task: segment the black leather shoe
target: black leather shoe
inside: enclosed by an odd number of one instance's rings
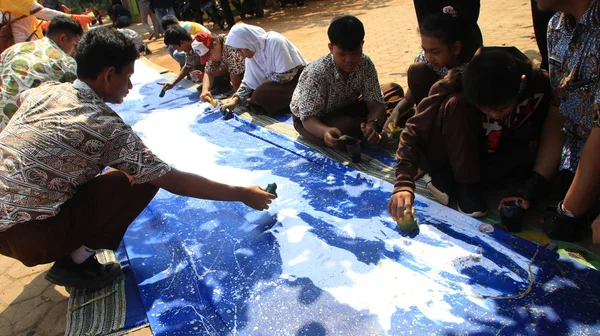
[[[91,256],[80,264],[75,264],[69,254],[61,259],[57,260],[46,275],[45,279],[50,282],[65,287],[84,288],[88,288],[92,289],[104,287],[113,281],[121,272],[121,268],[119,263],[100,264],[95,257],[95,255]]]

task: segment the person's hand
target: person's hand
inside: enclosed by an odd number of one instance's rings
[[[276,196],[270,193],[255,185],[255,186],[246,187],[242,195],[241,200],[243,203],[256,210],[265,210],[269,208],[269,204],[271,204],[272,200],[276,198]]]
[[[412,213],[412,208],[414,199],[414,195],[407,191],[401,191],[392,195],[388,203],[388,211],[392,218],[396,221],[401,221],[404,219],[405,209],[407,213]]]
[[[383,133],[392,133],[392,130],[397,128],[396,124],[395,123],[395,117],[392,115],[389,116],[383,126]],[[391,127],[390,125],[391,123]]]
[[[339,129],[334,127],[331,127],[325,132],[324,137],[324,141],[327,146],[331,148],[336,148],[339,144],[340,139],[338,138],[342,136],[342,132]]]
[[[165,91],[167,91],[173,88],[174,86],[174,84],[172,83],[167,83],[161,82],[163,83],[159,83],[157,84],[163,86]]]
[[[190,72],[190,76],[193,82],[196,82],[203,79],[204,74],[205,73],[200,70],[194,70]]]
[[[377,131],[372,121],[368,123],[361,123],[360,128],[361,126],[361,131],[368,144],[374,145],[379,143],[381,139],[381,136]]]
[[[200,94],[200,100],[204,102],[209,102],[209,100],[213,98],[209,90],[207,90],[203,89]]]
[[[593,235],[593,243],[597,245],[600,245],[600,214],[593,222],[591,226],[592,227]]]
[[[221,110],[224,111],[227,109],[233,110],[238,104],[240,99],[236,96],[233,97],[229,99],[227,99],[221,100]]]

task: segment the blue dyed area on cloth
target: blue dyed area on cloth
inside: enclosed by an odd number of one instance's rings
[[[176,118],[197,110],[196,121],[185,125],[187,139],[198,141],[184,144],[187,154],[170,163],[194,168],[194,172],[212,174],[218,169],[262,186],[276,181],[279,197],[268,211],[257,212],[242,204],[191,199],[174,195],[162,190],[130,227],[123,240],[153,332],[157,335],[373,335],[423,334],[534,335],[597,334],[600,330],[597,314],[600,307],[600,273],[569,261],[553,252],[499,230],[487,235],[478,231],[479,222],[419,196],[415,204],[420,231],[412,236],[398,232],[386,209],[392,185],[357,172],[284,137],[237,118],[227,121],[222,120],[219,113],[205,114],[200,106],[187,107],[186,94],[181,91],[181,108],[168,111],[134,111],[136,104],[119,106],[119,113],[149,138],[165,132],[162,139],[185,135],[167,133],[175,128],[165,124],[163,130],[155,130],[166,113]],[[170,153],[167,147],[154,151],[161,157]],[[196,156],[202,157],[201,166],[189,164]]]

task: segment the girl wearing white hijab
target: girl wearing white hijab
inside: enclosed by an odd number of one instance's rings
[[[232,109],[240,103],[245,102],[260,106],[269,114],[276,114],[289,110],[289,105],[300,74],[307,62],[298,49],[284,36],[275,32],[267,32],[259,27],[241,23],[233,26],[226,40],[226,45],[240,49],[246,58],[245,63],[245,73],[241,85],[233,97],[222,102],[222,109],[228,108]]]

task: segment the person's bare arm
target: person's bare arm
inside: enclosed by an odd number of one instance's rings
[[[367,122],[361,125],[361,129],[364,137],[369,144],[375,144],[379,142],[380,138],[379,133],[383,130],[376,129],[380,126],[383,127],[385,120],[386,114],[385,109],[385,105],[382,103],[371,101],[365,101],[369,114],[368,112]],[[378,125],[376,126],[374,122],[373,121],[377,120]]]
[[[165,86],[166,90],[170,90],[171,89],[178,83],[182,80],[191,72],[191,68],[184,66],[180,71],[179,75],[178,76],[173,82],[169,83],[158,83],[161,85]]]
[[[267,209],[272,200],[276,197],[257,186],[245,187],[233,186],[216,182],[195,174],[180,171],[176,169],[172,169],[171,171],[164,175],[149,182],[156,186],[164,189],[174,194],[202,199],[225,201],[240,201],[253,208],[259,210]]]
[[[550,105],[547,118],[544,123],[536,160],[534,167],[534,171],[538,173],[548,180],[552,179],[559,165],[566,136],[562,131],[562,129],[565,123],[565,118],[560,115],[558,106]]]
[[[338,137],[342,136],[342,132],[338,128],[332,127],[325,124],[317,117],[309,117],[302,121],[303,125],[305,129],[316,137],[323,139],[325,143],[328,147],[335,148],[338,144]]]
[[[565,197],[562,208],[569,211],[577,217],[585,215],[593,206],[597,202],[600,195],[600,157],[598,154],[598,148],[600,148],[600,127],[594,127],[585,144],[576,172],[574,179]]]
[[[200,95],[200,100],[203,101],[207,101],[207,97],[212,97],[210,90],[212,88],[214,77],[211,73],[205,72],[204,73],[202,87],[202,91]]]
[[[233,86],[233,91],[236,92],[239,88],[241,84],[242,80],[242,76],[240,75],[230,74],[230,79]]]

